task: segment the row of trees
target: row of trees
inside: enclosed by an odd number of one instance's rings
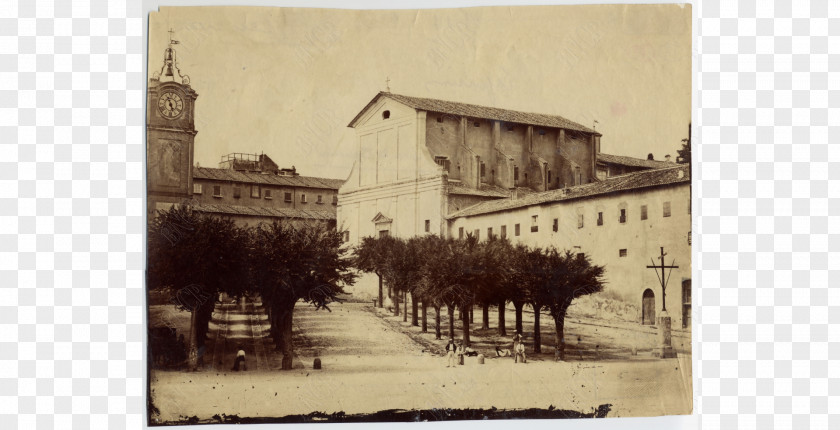
[[[534,352],[541,352],[540,312],[545,309],[553,318],[555,325],[555,356],[560,360],[565,358],[564,322],[567,310],[575,298],[601,291],[603,286],[604,267],[595,265],[584,255],[550,248],[533,248],[513,244],[507,240],[494,237],[481,241],[470,235],[463,239],[443,238],[432,234],[405,240],[388,236],[379,238],[365,237],[355,251],[355,265],[359,269],[379,276],[379,304],[381,308],[383,299],[383,281],[393,290],[395,298],[411,296],[412,306],[412,325],[418,325],[418,303],[422,313],[422,330],[427,332],[426,307],[435,308],[435,331],[437,339],[441,338],[440,311],[443,306],[449,309],[449,335],[454,338],[454,310],[458,309],[462,318],[463,340],[466,345],[470,344],[470,310],[475,306],[482,306],[482,328],[489,329],[489,307],[498,305],[499,335],[506,335],[504,312],[506,303],[513,303],[516,317],[515,327],[517,332],[522,332],[522,313],[524,306],[529,305],[534,309]],[[399,306],[396,302],[395,313],[399,314]]]
[[[188,365],[191,370],[197,369],[199,349],[203,346],[218,296],[221,292],[237,298],[256,293],[260,294],[269,319],[271,337],[278,350],[283,352],[282,369],[292,369],[292,316],[296,302],[303,301],[322,309],[343,292],[342,285],[352,285],[356,276],[351,269],[352,260],[341,246],[342,233],[321,224],[285,223],[262,224],[255,227],[239,227],[231,220],[192,210],[188,205],[178,205],[167,211],[161,211],[150,221],[148,239],[149,244],[147,282],[150,291],[162,291],[169,294],[174,304],[192,313],[188,346]]]

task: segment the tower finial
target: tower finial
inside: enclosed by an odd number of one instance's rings
[[[173,39],[174,33],[174,29],[170,28],[168,31],[169,35],[169,44],[164,53],[164,64],[160,72],[156,72],[154,79],[160,80],[164,78],[169,78],[173,81],[176,81],[175,74],[176,71],[181,80],[182,83],[187,85],[191,82],[189,76],[181,73],[176,60],[176,51],[172,46],[181,43],[178,41]]]
[[[389,84],[390,80],[390,79],[387,75],[386,78],[386,92],[391,93]]]

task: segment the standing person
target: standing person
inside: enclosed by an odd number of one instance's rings
[[[465,348],[463,342],[459,342],[457,350],[458,360],[459,365],[464,365],[464,360]]]
[[[240,367],[240,363],[242,363],[242,370],[244,371],[246,370],[245,361],[245,352],[241,344],[238,348],[238,350],[232,370],[234,371],[238,371],[240,370],[239,365]]]
[[[447,359],[447,367],[455,367],[455,355],[457,348],[454,342],[454,338],[450,338],[448,344],[446,345]]]
[[[521,333],[517,333],[515,336],[514,345],[514,351],[515,363],[521,362],[524,363],[526,362],[525,355],[525,349],[524,344]]]

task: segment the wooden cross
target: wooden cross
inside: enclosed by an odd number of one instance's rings
[[[666,311],[665,300],[665,292],[667,283],[670,277],[671,270],[675,268],[679,268],[679,266],[674,265],[675,260],[672,260],[671,265],[665,265],[665,261],[664,257],[667,255],[664,251],[664,247],[660,247],[660,251],[661,255],[657,258],[661,260],[660,265],[656,265],[651,257],[651,265],[645,267],[654,269],[658,279],[659,279],[662,289],[662,302],[663,304],[662,311]],[[668,279],[665,278],[665,268],[669,268]],[[661,277],[658,271],[656,270],[661,270]]]
[[[173,39],[174,31],[171,27],[169,31],[168,31],[170,34],[170,43],[171,43]]]
[[[390,80],[389,77],[386,76],[386,92],[389,92],[390,94],[390,89],[389,84]]]

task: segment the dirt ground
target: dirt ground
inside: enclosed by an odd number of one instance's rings
[[[251,307],[236,316],[238,329],[231,331],[220,312],[211,325],[207,349],[226,342],[222,329],[241,337],[230,343],[250,344],[248,372],[230,372],[233,349],[221,346],[223,354],[214,356],[217,364],[207,364],[200,372],[152,371],[151,378],[154,402],[161,412],[154,419],[165,422],[193,416],[205,421],[222,414],[244,417],[277,417],[314,412],[370,413],[386,409],[475,408],[523,409],[552,407],[589,412],[604,404],[611,404],[609,416],[644,416],[691,413],[691,356],[686,352],[691,338],[676,331],[674,343],[681,351],[677,359],[657,359],[651,355],[656,336],[652,328],[582,320],[566,322],[567,338],[573,338],[567,362],[553,362],[553,326],[549,317],[543,316],[544,355],[533,355],[529,342],[528,364],[515,364],[511,358],[489,358],[494,343],[509,341],[495,335],[495,313],[491,313],[491,330],[474,332],[474,347],[488,356],[481,365],[476,357],[467,357],[465,365],[446,369],[446,359],[435,353],[444,343],[434,339],[433,310],[429,313],[429,334],[366,303],[331,304],[332,313],[299,304],[295,311],[294,332],[296,355],[293,371],[278,372],[280,354],[272,351],[258,322],[259,308]],[[513,335],[513,312],[507,318],[508,334]],[[322,370],[312,369],[316,356],[322,360]],[[480,327],[480,308],[474,314],[474,327]],[[632,344],[647,344],[633,355]],[[525,314],[526,334],[533,315]],[[578,346],[576,336],[583,338]]]

